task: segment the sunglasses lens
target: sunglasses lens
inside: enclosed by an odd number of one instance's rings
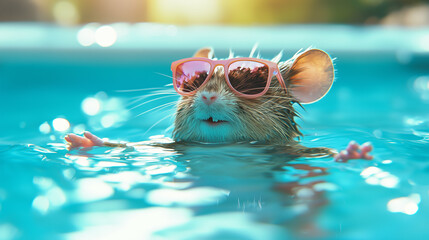
[[[175,74],[176,86],[179,91],[187,93],[194,91],[200,87],[204,83],[207,78],[210,71],[210,65],[208,62],[200,61],[190,61],[179,64],[177,67]]]
[[[238,61],[231,64],[228,71],[228,76],[230,83],[235,90],[243,94],[250,95],[255,95],[260,93],[264,91],[265,87],[267,86],[269,69],[268,66],[262,63],[251,61]]]

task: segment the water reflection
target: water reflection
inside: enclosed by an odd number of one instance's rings
[[[147,202],[154,205],[167,206],[201,206],[217,204],[221,202],[229,195],[229,191],[222,189],[210,187],[197,187],[193,188],[185,189],[181,190],[171,189],[166,188],[153,190],[149,192],[146,198]]]
[[[118,32],[113,26],[107,25],[100,26],[99,24],[95,23],[91,23],[82,27],[77,34],[77,39],[80,44],[85,47],[89,47],[95,43],[102,47],[109,47],[115,44],[117,40],[118,36]],[[121,26],[122,30],[125,26]]]
[[[45,196],[38,196],[33,200],[32,205],[33,209],[34,209],[38,211],[42,214],[46,214],[49,209],[49,199]]]
[[[117,40],[117,35],[116,31],[113,27],[106,25],[107,26],[102,26],[98,28],[95,32],[95,42],[102,47],[109,47],[113,45]]]
[[[57,118],[52,121],[52,125],[55,130],[61,132],[67,131],[70,127],[70,124],[68,120],[63,118]]]
[[[429,101],[429,76],[421,76],[417,78],[416,78],[413,83],[414,90],[420,95],[421,99],[425,101]]]
[[[74,233],[65,234],[66,239],[75,239],[79,240],[84,239],[102,239],[106,240],[129,239],[134,239],[138,240],[143,239],[151,239],[154,232],[180,225],[189,222],[193,214],[191,210],[186,208],[147,207],[143,209],[134,209],[121,211],[99,212],[76,214],[73,218],[75,225],[80,229],[85,231],[78,231]]]
[[[115,127],[122,125],[125,121],[129,119],[130,115],[129,111],[126,108],[124,103],[121,99],[114,97],[110,97],[104,92],[99,92],[93,96],[88,97],[83,100],[81,104],[81,108],[83,112],[89,117],[88,122],[91,128],[96,129]],[[83,130],[85,127],[83,124]],[[81,132],[77,132],[80,134]]]
[[[57,185],[53,179],[44,177],[37,176],[33,178],[33,184],[40,189],[40,194],[33,199],[32,204],[32,208],[37,211],[41,214],[46,214],[50,211],[58,208],[65,204],[67,200],[66,193],[59,187]],[[49,151],[49,153],[54,153],[53,151]]]
[[[96,115],[100,112],[101,108],[101,104],[99,100],[96,98],[92,97],[88,97],[83,100],[81,106],[84,113],[90,116],[92,116]]]
[[[77,124],[77,125],[73,127],[73,133],[78,134],[82,134],[86,129],[86,128],[85,124]]]
[[[7,223],[0,223],[0,239],[14,239],[21,235],[20,234],[19,229],[15,226],[11,224]]]
[[[178,226],[165,228],[155,232],[152,235],[153,239],[173,239],[186,240],[190,239],[194,240],[205,239],[235,239],[258,240],[276,240],[291,239],[290,235],[285,229],[277,225],[260,222],[254,220],[256,216],[252,214],[240,212],[225,212],[223,213],[217,213],[206,215],[195,216],[185,223]]]
[[[313,220],[318,212],[325,206],[329,204],[329,200],[325,196],[325,191],[335,191],[339,188],[334,184],[330,183],[320,177],[329,175],[328,169],[323,167],[315,166],[313,164],[309,164],[304,161],[303,162],[286,164],[281,169],[286,172],[285,176],[293,176],[285,181],[277,184],[276,189],[287,196],[291,196],[292,198],[286,201],[287,214],[292,217],[287,221],[291,226],[291,228],[296,236],[319,237],[328,234],[323,231],[321,227],[315,222]]]
[[[42,123],[39,127],[39,131],[44,134],[49,134],[51,132],[51,128],[49,124],[46,122]]]
[[[89,202],[90,201],[97,201],[111,197],[114,193],[114,189],[108,184],[98,178],[81,178],[83,179],[79,179],[76,183],[76,190],[74,194],[74,196],[77,201]]]
[[[399,178],[395,176],[388,172],[384,171],[377,167],[372,166],[365,169],[361,172],[361,176],[366,179],[365,180],[368,184],[375,185],[380,185],[387,188],[393,188],[397,186],[399,182]]]
[[[91,45],[95,43],[95,31],[96,29],[90,26],[86,26],[80,30],[77,35],[77,39],[79,43],[80,44],[85,47],[91,46]]]
[[[256,221],[250,224],[248,220],[241,220],[233,226],[219,225],[210,227],[215,237],[223,229],[230,229],[228,234],[242,236],[243,231],[238,231],[240,224],[252,226],[262,232],[275,229],[286,237],[286,231],[275,226],[274,222],[285,224],[292,235],[299,234],[308,227],[308,222],[314,221],[310,218],[328,203],[324,192],[338,190],[336,185],[320,179],[328,174],[328,168],[307,164],[305,160],[292,163],[287,163],[297,158],[290,155],[285,155],[284,149],[255,145],[240,144],[230,145],[171,144],[171,140],[158,136],[149,141],[152,145],[135,146],[134,151],[129,151],[101,148],[85,152],[73,151],[66,157],[74,163],[76,168],[89,174],[96,173],[96,180],[90,184],[79,182],[90,180],[78,180],[74,196],[76,201],[108,201],[126,190],[129,199],[139,199],[143,205],[169,207],[184,207],[192,209],[193,214],[202,214],[207,221],[218,220],[224,211],[244,213]],[[177,228],[186,229],[196,224],[196,229],[204,226],[193,220]],[[177,230],[165,229],[158,234],[168,236]],[[168,143],[163,147],[153,144],[158,140]],[[200,234],[191,230],[187,234]],[[260,220],[267,228],[261,227]],[[311,234],[317,234],[316,230]],[[311,224],[317,226],[316,222]]]
[[[391,212],[400,212],[408,215],[412,215],[416,213],[418,210],[418,204],[420,203],[421,199],[420,195],[418,194],[411,194],[410,196],[397,198],[390,200],[387,204],[387,209]]]
[[[306,237],[327,238],[334,236],[353,237],[356,230],[370,229],[371,222],[360,222],[369,214],[377,220],[388,219],[386,224],[393,222],[384,214],[404,213],[397,216],[418,215],[423,209],[424,197],[415,191],[406,198],[402,193],[404,186],[419,186],[421,178],[410,177],[410,181],[399,181],[399,176],[395,170],[399,160],[391,155],[388,160],[356,161],[348,163],[336,163],[329,158],[315,159],[298,158],[286,150],[278,147],[253,144],[219,145],[173,144],[170,139],[160,136],[156,136],[142,146],[131,149],[101,147],[92,149],[67,151],[64,144],[52,144],[42,147],[33,145],[17,146],[15,159],[25,153],[24,160],[31,154],[33,161],[21,165],[31,169],[31,178],[23,181],[32,183],[32,191],[24,191],[26,201],[13,203],[24,210],[15,209],[14,214],[28,215],[28,211],[44,219],[42,225],[54,219],[61,226],[68,226],[64,233],[66,239],[98,238],[113,239],[118,237],[117,232],[122,232],[121,237],[139,238],[178,239],[223,239],[228,238],[269,239],[302,238]],[[12,200],[23,194],[19,179],[12,174],[0,175],[1,182],[13,181],[17,192],[9,188],[6,195],[1,194],[2,186],[0,182],[0,217],[11,215],[7,207]],[[407,138],[417,141],[422,140],[411,133],[398,137],[395,141]],[[382,142],[385,137],[392,139],[391,133],[383,130]],[[43,228],[58,235],[58,230],[52,224],[52,228]],[[373,228],[369,235],[381,230]],[[17,224],[18,229],[30,229]],[[382,149],[378,148],[378,154],[384,154]],[[48,173],[39,169],[52,169]],[[16,221],[8,220],[13,227]],[[34,172],[45,173],[34,176]]]

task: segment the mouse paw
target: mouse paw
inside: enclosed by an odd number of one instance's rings
[[[346,150],[341,151],[337,154],[334,157],[336,162],[346,162],[351,159],[359,159],[372,160],[373,156],[369,155],[373,148],[372,144],[369,142],[363,143],[365,144],[360,145],[354,141],[351,141],[346,149]]]
[[[98,137],[89,132],[85,131],[82,137],[72,133],[67,135],[64,139],[67,141],[69,150],[75,148],[84,147],[84,148],[96,146],[102,146],[104,145],[104,141]]]

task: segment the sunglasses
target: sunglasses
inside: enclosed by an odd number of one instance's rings
[[[224,60],[214,60],[206,58],[196,57],[178,60],[172,63],[171,68],[173,75],[173,84],[176,91],[181,95],[188,96],[194,94],[210,80],[217,66],[223,66],[225,74],[225,80],[230,89],[239,96],[246,98],[256,98],[265,94],[269,89],[272,77],[276,76],[281,86],[286,89],[284,81],[281,75],[277,64],[273,62],[261,59],[253,58],[236,58]]]

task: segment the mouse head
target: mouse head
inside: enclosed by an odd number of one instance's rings
[[[290,143],[301,134],[294,119],[297,115],[292,103],[306,104],[318,101],[329,91],[334,79],[334,71],[332,61],[328,54],[318,49],[310,49],[296,55],[287,61],[278,63],[259,59],[243,59],[235,58],[227,60],[215,61],[208,60],[214,57],[212,49],[204,48],[196,52],[194,58],[185,60],[191,62],[185,65],[183,59],[172,64],[175,88],[182,96],[177,107],[173,138],[177,141],[212,142],[212,143],[254,141],[269,143]],[[225,77],[225,67],[227,72]]]

